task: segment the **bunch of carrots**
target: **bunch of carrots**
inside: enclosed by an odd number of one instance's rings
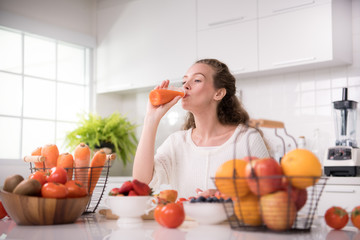
[[[71,181],[74,174],[74,180],[80,181],[87,189],[90,195],[92,194],[97,183],[99,179],[103,168],[107,159],[107,156],[103,149],[97,151],[90,160],[91,153],[90,149],[85,143],[81,143],[74,149],[74,155],[67,153],[63,153],[59,154],[59,150],[55,144],[48,144],[41,147],[36,148],[31,154],[33,156],[42,156],[43,162],[34,162],[35,166],[39,171],[43,171],[40,169],[50,169],[54,167],[61,167],[67,170],[67,181]]]

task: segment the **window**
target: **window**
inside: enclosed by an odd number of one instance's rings
[[[64,146],[64,139],[66,132],[71,130],[75,127],[78,120],[78,114],[88,112],[90,107],[90,57],[91,49],[84,47],[67,43],[6,28],[0,26],[0,149],[0,160],[19,159],[30,154],[35,148],[50,143],[56,143],[60,152],[69,151]]]

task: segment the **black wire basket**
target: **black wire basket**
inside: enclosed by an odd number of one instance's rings
[[[286,176],[281,174],[270,176],[257,176],[251,167],[251,177],[239,176],[235,168],[236,164],[236,148],[234,148],[233,173],[231,177],[214,177],[212,178],[218,190],[233,199],[233,203],[224,205],[230,227],[235,230],[246,231],[295,232],[309,232],[313,223],[319,201],[327,181],[327,178],[321,177],[295,176]],[[274,128],[276,136],[281,138],[284,148],[285,155],[285,141],[277,132],[277,128],[283,128],[285,135],[292,139],[297,149],[297,144],[295,140],[292,136],[288,135],[282,122],[263,120],[252,120],[248,127],[255,128],[254,131],[249,133],[247,139],[252,133],[256,133],[259,127]],[[302,189],[292,187],[293,181],[306,181],[310,186],[306,188]],[[267,194],[260,193],[260,189],[265,189],[270,181],[273,188],[278,190],[273,191],[269,190]],[[249,144],[247,140],[248,156],[252,156],[250,152]],[[249,162],[253,161],[250,157]]]
[[[112,161],[116,158],[116,154],[107,155],[107,159],[104,166],[96,167],[81,167],[65,168],[66,171],[72,173],[72,179],[82,182],[90,193],[91,186],[93,185],[92,181],[95,174],[100,176],[91,192],[91,196],[88,203],[86,208],[83,214],[94,213],[98,207],[100,202],[102,199],[107,183],[109,174],[109,170],[111,166]],[[42,156],[27,156],[23,159],[30,164],[30,169],[31,173],[38,171],[48,171],[51,169],[45,167],[44,163],[42,168],[36,168],[33,162],[43,162]]]

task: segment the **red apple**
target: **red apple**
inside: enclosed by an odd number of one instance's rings
[[[251,161],[246,165],[245,172],[246,179],[249,187],[252,192],[256,195],[260,195],[260,196],[280,190],[282,187],[282,170],[280,165],[277,161],[272,158],[264,158],[262,159],[256,159]]]
[[[290,199],[288,193],[285,191],[281,190],[274,193],[267,194],[263,196],[261,196],[260,201],[262,212],[263,221],[268,228],[272,230],[279,231],[283,231],[291,228],[296,218],[296,207],[294,201]]]
[[[295,203],[297,211],[299,211],[305,204],[307,200],[307,190],[305,189],[298,189],[298,195],[296,200]]]

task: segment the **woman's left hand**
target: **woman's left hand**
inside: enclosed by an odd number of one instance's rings
[[[215,189],[208,189],[204,191],[198,188],[195,190],[197,194],[196,198],[197,197],[198,197],[202,196],[206,198],[211,197],[213,197],[219,194],[219,191]]]

